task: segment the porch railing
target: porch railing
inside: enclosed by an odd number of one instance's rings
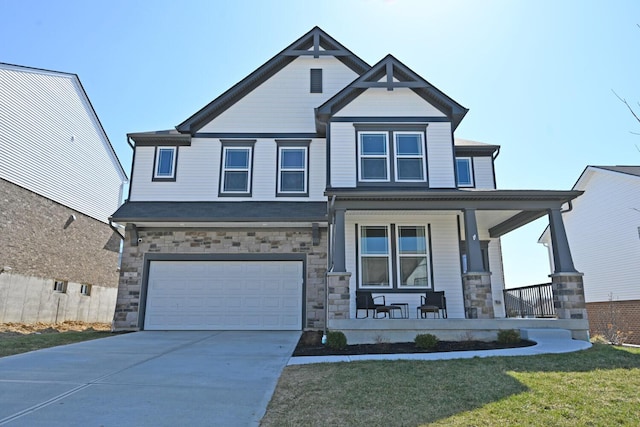
[[[541,318],[556,317],[553,301],[552,284],[550,283],[540,284],[508,289],[504,289],[504,297],[505,309],[507,317],[534,318]]]

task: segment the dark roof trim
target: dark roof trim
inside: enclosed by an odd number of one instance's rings
[[[134,141],[137,146],[191,146],[191,136],[189,135],[180,134],[174,131],[160,131],[156,132],[132,133],[126,135],[127,137]]]
[[[494,145],[477,145],[465,146],[455,145],[455,156],[491,156],[500,149],[500,146]]]
[[[283,138],[324,138],[324,136],[314,133],[286,133],[282,132],[270,133],[240,133],[236,132],[232,133],[226,132],[217,132],[213,133],[207,132],[198,132],[193,135],[194,138],[248,138],[255,139],[264,138],[268,139]]]
[[[250,201],[236,202],[129,202],[124,203],[113,215],[111,220],[118,223],[154,222],[264,222],[327,222],[327,202],[254,202]]]
[[[619,166],[621,165],[613,166],[598,166],[592,165],[589,167],[615,172],[621,173],[634,176],[640,177],[640,166]]]
[[[370,68],[368,64],[351,52],[317,26],[311,30],[228,90],[176,127],[179,132],[194,134],[205,125],[241,99],[301,55],[312,55],[317,58],[321,55],[333,55],[353,71],[360,75]],[[320,50],[321,46],[325,51]]]
[[[396,88],[406,87],[412,90],[440,111],[451,120],[454,131],[468,110],[424,79],[390,54],[388,55],[368,71],[316,109],[316,121],[319,128],[317,132],[322,132],[322,127],[326,125],[328,120],[367,89],[372,88],[386,87],[390,91]],[[383,82],[378,81],[386,75],[387,79]]]

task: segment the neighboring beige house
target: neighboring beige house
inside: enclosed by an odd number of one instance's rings
[[[413,339],[416,331],[428,329],[441,336],[470,332],[495,336],[496,330],[515,325],[571,329],[576,338],[586,339],[587,325],[581,288],[572,286],[582,278],[574,269],[562,225],[561,206],[582,194],[578,191],[496,190],[494,164],[499,146],[454,138],[454,132],[468,111],[390,54],[371,66],[319,28],[315,27],[174,129],[128,134],[135,146],[131,187],[127,202],[113,214],[113,221],[127,226],[114,327],[134,330],[247,329],[294,330],[331,328],[345,331],[352,342],[399,331]],[[558,295],[558,319],[505,319],[503,296],[504,284],[500,236],[546,215],[554,226],[558,263],[553,281],[556,287],[570,284],[571,292]],[[356,319],[356,293],[364,290],[385,298],[387,303],[402,304],[402,319]],[[446,292],[448,319],[415,319],[421,296],[430,290]]]
[[[0,63],[0,322],[59,322],[67,320],[94,322],[112,322],[117,291],[120,239],[108,222],[109,215],[119,206],[127,177],[77,76],[72,74]]]
[[[629,343],[640,344],[640,166],[587,166],[572,189],[585,192],[563,214],[567,235],[572,248],[573,260],[578,270],[584,273],[584,290],[591,331],[591,335],[602,335],[613,340],[621,340]],[[542,235],[539,242],[547,246],[551,254],[552,246],[548,228]],[[549,257],[553,269],[553,256]]]

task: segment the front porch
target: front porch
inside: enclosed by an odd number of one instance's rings
[[[404,194],[365,194],[340,191],[333,195],[330,212],[331,235],[330,270],[327,276],[327,328],[344,332],[350,343],[362,343],[412,341],[417,334],[431,333],[443,340],[495,340],[499,329],[562,329],[570,331],[573,339],[588,340],[589,336],[581,274],[574,267],[561,216],[562,204],[580,195],[572,192],[467,191],[451,191]],[[551,276],[551,298],[556,318],[509,318],[505,304],[500,241],[501,236],[544,215],[548,216],[554,244],[554,272]],[[363,290],[386,296],[386,305],[403,305],[403,318],[356,319],[355,293]],[[420,318],[417,308],[426,290],[445,291],[449,318]],[[408,247],[410,251],[407,259],[403,257]],[[414,263],[404,263],[408,259]]]
[[[483,341],[495,341],[499,330],[510,329],[520,330],[527,329],[545,329],[556,330],[561,329],[570,331],[573,339],[589,341],[589,327],[587,319],[553,319],[535,318],[531,319],[521,318],[482,319],[390,319],[330,319],[328,324],[330,330],[339,330],[345,334],[349,344],[369,344],[383,342],[412,342],[418,334],[433,334],[441,340],[456,341],[476,340]]]

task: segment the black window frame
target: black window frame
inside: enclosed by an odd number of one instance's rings
[[[155,146],[154,153],[154,159],[152,177],[152,181],[157,182],[175,182],[177,178],[177,170],[178,160],[179,146]],[[172,162],[172,172],[171,176],[158,175],[159,161],[159,157],[162,150],[171,150],[174,152]]]
[[[256,140],[221,140],[220,159],[220,168],[218,191],[218,197],[252,197],[253,187],[254,158],[255,144]],[[225,152],[230,149],[249,149],[247,187],[248,187],[246,192],[231,191],[224,191],[225,165]]]
[[[276,140],[277,151],[276,158],[276,197],[309,197],[310,173],[310,150],[311,140]],[[293,192],[281,191],[281,149],[293,149],[300,148],[305,150],[305,164],[304,191],[298,192]]]

